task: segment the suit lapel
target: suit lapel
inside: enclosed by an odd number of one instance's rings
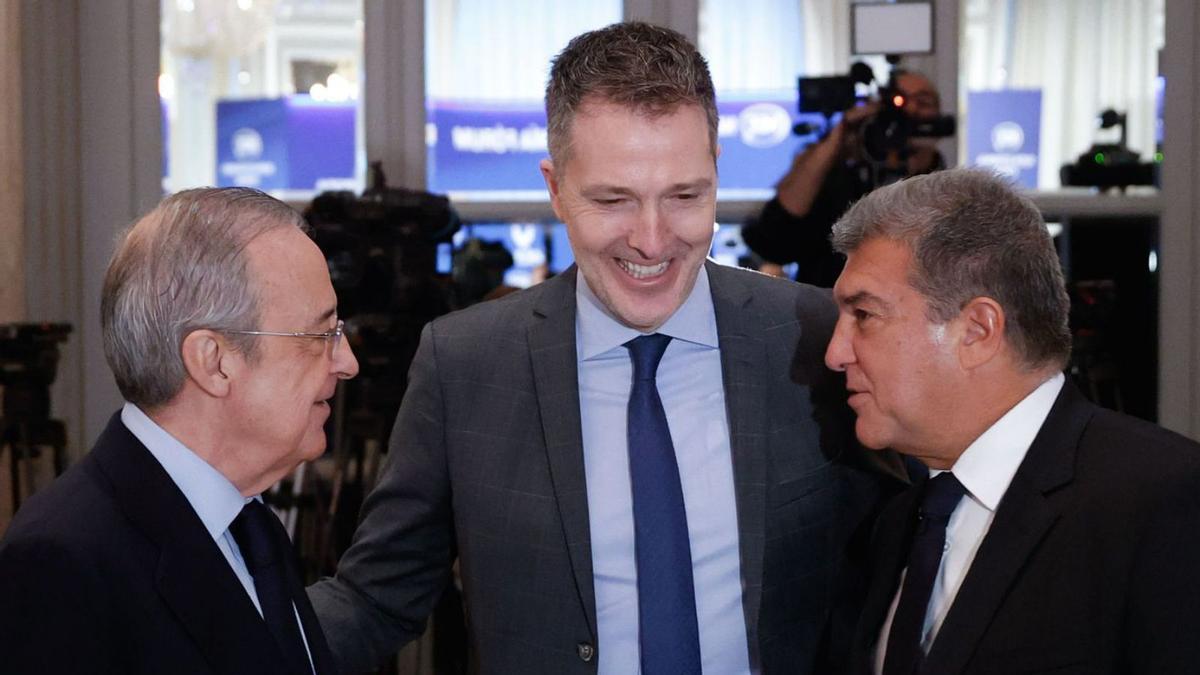
[[[301,626],[316,675],[323,675],[336,672],[335,662],[302,581],[303,576],[297,565],[299,559],[289,551],[284,561],[290,571],[287,576],[288,590],[301,621]],[[274,524],[277,529],[276,535],[291,546],[291,542],[282,523],[276,520]]]
[[[761,378],[768,370],[766,348],[757,314],[750,309],[753,301],[752,293],[736,277],[712,262],[706,262],[716,319],[732,456],[739,536],[741,573],[743,578],[743,604],[752,653],[756,652],[763,577],[763,555],[765,540],[767,464],[766,435],[762,432],[769,427],[766,412],[768,406],[767,389]]]
[[[1064,386],[997,509],[995,517],[960,588],[930,651],[927,661],[929,672],[957,673],[964,669],[1018,575],[1039,543],[1053,526],[1060,514],[1050,493],[1072,481],[1078,441],[1094,409],[1068,381]]]
[[[114,496],[123,513],[159,550],[155,585],[163,601],[168,605],[215,671],[226,673],[273,672],[283,662],[265,625],[243,587],[184,496],[149,452],[128,430],[115,414],[92,451],[101,469],[112,485]]]
[[[872,548],[875,558],[870,577],[870,583],[855,633],[852,654],[862,662],[856,663],[852,672],[873,672],[873,659],[885,618],[898,589],[900,574],[907,562],[907,555],[915,527],[916,514],[923,488],[923,482],[915,485],[896,497],[882,513],[875,527]]]
[[[540,416],[554,491],[578,593],[593,637],[596,633],[596,612],[580,411],[576,338],[576,315],[575,290],[576,268],[572,267],[542,285],[534,309],[534,319],[528,331],[529,349]]]

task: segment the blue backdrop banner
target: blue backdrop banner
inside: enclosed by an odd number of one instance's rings
[[[1039,148],[1042,92],[1038,90],[1010,90],[968,92],[967,152],[969,165],[990,168],[1011,179],[1020,187],[1036,190],[1038,180]]]
[[[546,191],[539,169],[539,161],[548,155],[545,113],[540,102],[521,104],[486,102],[433,101],[427,110],[428,184],[432,192],[470,191]],[[766,196],[788,167],[794,153],[815,137],[793,136],[791,127],[801,117],[794,114],[795,100],[776,97],[720,103],[718,135],[721,151],[718,164],[721,191],[756,191]]]
[[[355,104],[316,102],[305,94],[281,99],[222,101],[217,103],[217,186],[245,186],[268,190],[300,190],[355,189]]]

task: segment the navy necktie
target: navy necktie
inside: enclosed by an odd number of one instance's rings
[[[633,504],[639,611],[639,639],[642,675],[701,673],[701,664],[690,543],[679,471],[665,413],[655,381],[658,365],[671,338],[660,333],[638,337],[627,343],[633,365],[633,378],[628,410],[628,443]]]
[[[927,481],[916,530],[909,553],[907,569],[898,604],[889,633],[883,671],[883,675],[913,675],[925,655],[922,649],[923,629],[931,593],[944,550],[946,529],[950,517],[966,490],[951,472],[945,472]]]
[[[253,578],[256,592],[267,626],[288,663],[278,672],[303,673],[309,674],[313,672],[300,630],[289,587],[295,586],[287,576],[298,574],[288,557],[294,555],[281,524],[268,507],[256,500],[250,500],[229,527],[237,543],[247,567]]]

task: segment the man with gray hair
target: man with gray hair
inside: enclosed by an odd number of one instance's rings
[[[1000,178],[978,171],[952,170],[911,179],[876,191],[857,203],[833,228],[833,244],[848,260],[834,290],[841,314],[825,357],[829,368],[845,373],[859,441],[871,448],[891,448],[923,462],[932,474],[890,502],[876,526],[874,572],[854,644],[854,673],[892,675],[1042,672],[1115,673],[1195,673],[1200,655],[1200,445],[1158,427],[1092,405],[1062,374],[1069,357],[1068,298],[1052,240],[1037,209]]]
[[[0,545],[0,658],[4,672],[241,673],[334,673],[332,658],[306,596],[286,531],[257,496],[302,462],[319,456],[325,447],[324,425],[337,381],[355,376],[359,365],[345,339],[324,257],[306,234],[301,216],[284,204],[254,189],[192,189],[169,197],[129,228],[111,262],[102,288],[101,323],[106,357],[127,404],[111,420],[89,454],[50,486],[26,501]]]
[[[846,606],[833,581],[844,569],[843,547],[873,501],[879,477],[849,463],[850,420],[840,382],[819,363],[836,314],[827,296],[816,289],[706,262],[715,227],[717,115],[709,69],[695,47],[675,31],[640,23],[623,23],[577,36],[554,61],[546,96],[550,156],[541,166],[555,212],[565,224],[578,266],[536,287],[436,320],[424,329],[379,485],[366,500],[354,542],[339,564],[337,577],[309,589],[319,616],[344,671],[366,671],[419,634],[459,561],[473,671],[489,674],[827,673],[820,661],[827,616]]]

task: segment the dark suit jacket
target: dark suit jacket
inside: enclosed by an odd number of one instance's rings
[[[350,673],[367,669],[419,634],[448,579],[454,558],[459,558],[474,671],[494,673],[592,673],[606,648],[596,639],[596,617],[577,373],[575,268],[529,290],[443,317],[425,328],[394,430],[384,477],[366,501],[353,545],[340,562],[337,577],[310,588],[313,603],[341,667]],[[824,624],[832,609],[843,546],[875,497],[878,477],[849,464],[840,456],[853,438],[841,380],[825,369],[821,359],[837,314],[825,291],[709,263],[707,268],[715,307],[732,450],[739,529],[745,621],[752,662],[766,673],[812,673]]]
[[[1200,445],[1148,423],[1091,405],[1068,381],[1020,465],[928,654],[924,675],[1041,673],[1102,675],[1108,673],[1200,673]],[[866,673],[906,557],[920,492],[916,487],[895,498],[877,523],[877,565],[855,641],[856,672]]]
[[[196,674],[284,673],[283,661],[270,633],[232,569],[183,495],[147,449],[123,425],[115,415],[89,454],[51,485],[25,502],[0,545],[0,673],[113,673]],[[306,635],[318,673],[333,672],[332,658],[309,604],[300,602]]]

